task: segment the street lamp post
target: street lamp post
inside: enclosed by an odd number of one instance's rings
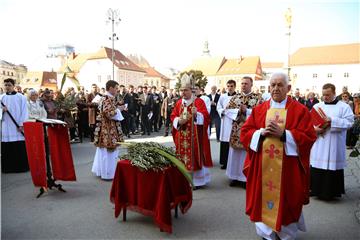
[[[114,27],[115,23],[117,26],[121,20],[119,17],[119,13],[117,9],[114,10],[114,9],[109,8],[107,12],[107,15],[108,19],[107,23],[111,22],[112,26],[112,33],[110,38],[109,36],[109,40],[112,40],[112,80],[115,80],[114,73],[114,59],[115,55],[114,50],[114,41],[119,39],[116,34],[115,31]]]
[[[285,11],[285,16],[287,31],[286,35],[288,36],[288,50],[287,55],[288,53],[287,64],[287,71],[289,79],[290,81],[290,52],[291,34],[292,17],[292,13],[291,8],[288,8],[286,12]]]

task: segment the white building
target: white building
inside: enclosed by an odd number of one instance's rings
[[[284,63],[280,62],[262,62],[261,65],[263,73],[263,80],[259,80],[254,83],[254,87],[258,89],[259,89],[259,91],[263,93],[268,91],[267,90],[269,85],[269,81],[272,74],[276,72],[282,72],[287,73],[287,69],[285,68]]]
[[[90,91],[92,83],[96,84],[100,87],[105,87],[105,83],[112,78],[112,72],[113,66],[112,57],[112,49],[103,47],[98,52],[91,54],[80,54],[71,56],[67,63],[63,65],[60,71],[61,77],[57,77],[61,80],[63,72],[68,72],[68,77],[63,88],[64,89],[70,86],[73,87],[83,86]],[[142,84],[144,76],[146,72],[126,57],[119,51],[115,49],[114,54],[114,80],[121,84],[126,86],[130,84],[137,86]]]
[[[340,94],[344,86],[348,87],[348,91],[351,93],[360,92],[360,43],[356,43],[354,44],[348,44],[325,46],[300,48],[291,56],[290,61],[292,85],[296,88],[299,88],[301,92],[313,91],[319,93],[321,93],[322,86],[326,83],[331,83],[335,85],[337,94]]]

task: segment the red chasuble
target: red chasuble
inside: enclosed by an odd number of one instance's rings
[[[302,206],[309,203],[309,183],[310,177],[309,160],[311,147],[316,140],[316,134],[313,128],[310,113],[306,107],[288,97],[286,105],[287,114],[286,119],[285,129],[290,131],[297,145],[299,156],[287,156],[285,153],[285,142],[283,149],[283,156],[281,178],[281,183],[273,183],[272,187],[281,186],[280,193],[280,200],[276,224],[275,231],[281,231],[281,225],[287,225],[294,222],[298,222],[302,210]],[[262,152],[263,142],[259,142],[259,147],[257,153],[250,149],[250,145],[252,137],[255,131],[265,127],[266,114],[270,106],[270,100],[252,109],[252,113],[243,126],[241,130],[240,140],[247,149],[247,154],[244,165],[244,173],[247,177],[246,198],[246,214],[250,216],[250,220],[254,222],[264,222],[262,218],[262,189],[269,186],[263,186],[262,175]]]
[[[191,133],[191,123],[192,119],[191,114],[187,114],[189,115],[189,120],[186,125],[181,127],[178,129],[172,128],[172,134],[176,147],[176,151],[180,158],[185,164],[187,169],[191,171],[196,171],[201,170],[202,166],[209,167],[213,166],[210,149],[210,145],[207,132],[210,120],[209,114],[207,111],[206,106],[203,100],[199,98],[195,98],[194,102],[187,107],[182,104],[182,99],[178,100],[173,111],[171,115],[171,121],[173,122],[176,117],[180,117],[185,110],[190,113],[193,106],[197,107],[197,112],[202,113],[204,120],[204,125],[198,125],[194,124],[194,134]],[[191,141],[192,135],[194,138],[194,159],[192,159],[191,148]]]

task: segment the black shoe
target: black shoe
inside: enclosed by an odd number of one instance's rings
[[[228,166],[222,165],[221,168],[223,170],[225,170],[227,167]]]
[[[164,137],[168,136],[168,132],[165,132]]]
[[[150,135],[150,132],[148,132],[147,135]]]
[[[244,189],[246,189],[246,182],[240,181],[239,182],[239,186]]]
[[[235,180],[232,180],[229,184],[230,188],[231,187],[239,186],[239,181]]]

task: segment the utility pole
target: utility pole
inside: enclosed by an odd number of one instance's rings
[[[119,17],[119,13],[117,9],[114,10],[114,9],[109,8],[107,12],[107,16],[108,18],[107,23],[110,23],[111,21],[112,27],[112,33],[110,38],[109,36],[109,40],[113,41],[112,42],[112,80],[115,80],[114,67],[114,59],[115,55],[114,48],[114,44],[115,40],[119,40],[115,32],[115,24],[118,25],[121,20]]]

